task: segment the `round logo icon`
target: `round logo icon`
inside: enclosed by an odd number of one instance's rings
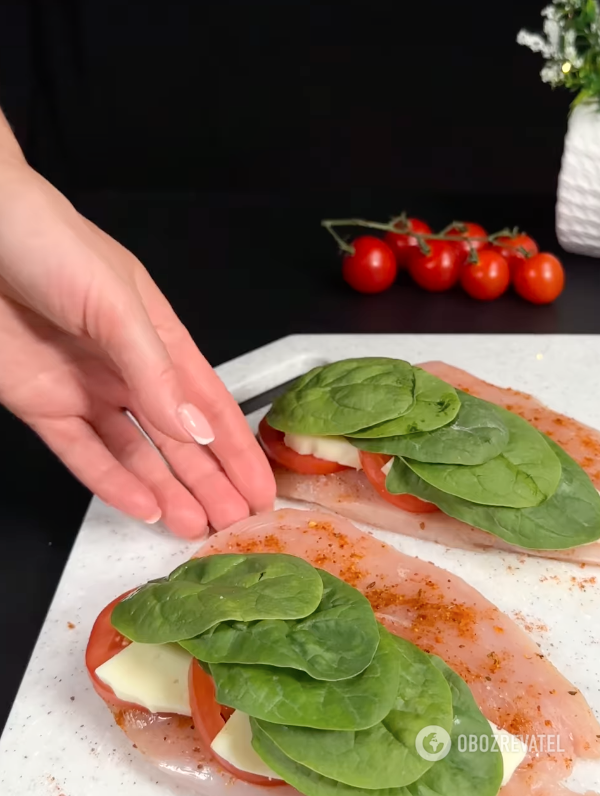
[[[444,729],[435,725],[424,727],[418,734],[415,743],[416,750],[420,757],[431,762],[437,762],[444,759],[449,753],[451,748],[451,739],[449,733]]]

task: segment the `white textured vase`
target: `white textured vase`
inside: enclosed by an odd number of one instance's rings
[[[563,248],[568,251],[600,257],[600,109],[597,104],[576,106],[570,117],[564,148],[558,186],[556,213],[556,228],[558,240]]]

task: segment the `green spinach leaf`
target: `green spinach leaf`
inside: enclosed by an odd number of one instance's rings
[[[285,781],[307,796],[496,796],[500,790],[503,774],[502,755],[493,748],[493,734],[489,724],[479,710],[467,685],[439,658],[431,656],[431,663],[437,667],[448,683],[452,696],[453,722],[451,732],[452,747],[447,757],[433,764],[419,779],[407,786],[396,788],[375,789],[351,786],[324,776],[296,762],[283,753],[264,731],[257,720],[251,719],[252,735],[252,745],[259,756]],[[472,735],[487,738],[490,751],[460,752],[459,735]],[[377,755],[366,764],[375,768],[382,763],[382,754]]]
[[[539,505],[555,492],[561,477],[561,467],[560,462],[543,435],[523,419],[508,411],[497,407],[510,434],[508,442],[501,454],[483,464],[470,466],[426,463],[405,459],[406,464],[423,480],[442,491],[475,503],[491,506],[502,506],[516,508],[525,508]]]
[[[309,616],[298,620],[264,620],[252,623],[222,622],[204,633],[180,644],[197,659],[210,663],[264,664],[303,670],[315,679],[336,681],[353,677],[363,671],[372,661],[379,643],[378,625],[368,600],[356,589],[329,573],[318,570],[323,583],[323,597],[315,612]]]
[[[251,718],[252,738],[252,746],[265,763],[286,782],[306,796],[412,796],[407,788],[370,789],[353,787],[323,776],[312,770],[295,762],[289,758],[271,741],[269,737],[260,727],[257,721]]]
[[[537,507],[519,509],[478,505],[442,492],[421,479],[400,459],[396,458],[386,481],[387,490],[395,494],[411,494],[436,505],[445,513],[470,525],[489,532],[510,543],[528,549],[542,549],[553,550],[566,549],[586,544],[600,539],[600,496],[587,475],[553,440],[546,439],[561,463],[562,475],[558,487],[553,495]]]
[[[373,439],[350,438],[349,441],[356,447],[365,451],[407,457],[420,462],[467,465],[477,465],[485,463],[502,452],[508,443],[509,433],[494,405],[465,393],[458,391],[461,404],[456,418],[449,424],[432,431]]]
[[[489,724],[477,706],[470,690],[463,680],[439,658],[432,655],[431,659],[446,679],[452,692],[454,716],[453,728],[450,734],[452,745],[449,753],[444,759],[437,762],[417,781],[406,787],[411,796],[497,796],[500,790],[503,777],[503,762],[501,752],[494,748],[494,737]],[[463,748],[458,740],[461,735],[466,737],[473,735],[478,738],[478,751],[459,751]],[[490,751],[485,751],[486,743],[482,738],[487,738],[487,747]]]
[[[344,435],[389,419],[398,417],[408,411],[414,403],[415,378],[412,366],[405,361],[386,358],[363,358],[345,360],[313,369],[296,381],[285,394],[276,399],[267,417],[269,425],[283,432],[307,435]]]
[[[339,681],[315,680],[302,671],[262,665],[228,664],[208,664],[216,686],[216,699],[218,703],[240,710],[256,718],[276,723],[332,730],[346,730],[365,729],[382,720],[391,710],[398,690],[400,659],[392,638],[384,628],[380,627],[380,643],[372,662],[363,672],[352,678]]]
[[[180,641],[194,637],[222,621],[252,621],[264,619],[298,619],[309,615],[319,606],[323,591],[323,583],[318,571],[301,558],[284,554],[223,554],[194,559],[185,563],[170,574],[168,578],[148,583],[117,604],[112,613],[111,620],[114,627],[127,638],[141,643],[163,643]]]
[[[399,688],[396,701],[390,713],[379,723],[369,729],[351,732],[319,730],[272,723],[256,720],[259,726],[285,755],[294,761],[324,776],[354,787],[377,789],[400,787],[414,782],[434,764],[417,754],[416,739],[421,730],[432,725],[438,726],[450,733],[453,719],[452,696],[448,684],[442,673],[434,666],[428,655],[412,644],[394,636],[394,641],[401,659]]]
[[[454,419],[459,411],[460,405],[460,400],[456,390],[450,385],[436,377],[419,368],[414,368],[415,382],[414,398],[415,402],[411,409],[403,415],[368,428],[354,432],[348,436],[364,439],[387,437],[418,432],[426,432],[443,426]]]

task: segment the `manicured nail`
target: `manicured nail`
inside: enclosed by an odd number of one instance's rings
[[[161,518],[162,517],[162,513],[160,509],[158,509],[157,512],[150,517],[145,520],[146,523],[152,525],[157,523]]]
[[[210,424],[204,415],[198,408],[191,404],[187,403],[182,405],[178,408],[178,413],[183,427],[190,436],[200,445],[209,445],[215,438],[213,430]]]

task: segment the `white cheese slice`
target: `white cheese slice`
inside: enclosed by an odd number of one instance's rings
[[[96,669],[96,674],[100,680],[111,688],[119,699],[140,705],[152,712],[175,713],[191,717],[188,677],[192,656],[176,644],[144,644],[133,642],[119,653]]]
[[[394,456],[381,468],[381,472],[387,477],[387,476],[392,468],[394,460]]]
[[[251,743],[252,733],[248,715],[240,711],[235,711],[212,742],[211,747],[216,754],[238,769],[253,774],[275,779],[281,779],[278,775],[270,769],[254,750]]]
[[[312,455],[323,460],[335,462],[358,470],[362,469],[358,450],[346,438],[339,436],[316,436],[292,434],[286,434],[284,438],[285,444],[297,453],[304,455]]]
[[[499,728],[491,722],[489,722],[491,727],[499,749],[502,755],[504,767],[504,775],[501,787],[507,785],[515,772],[525,759],[528,750],[526,745],[518,737]]]

